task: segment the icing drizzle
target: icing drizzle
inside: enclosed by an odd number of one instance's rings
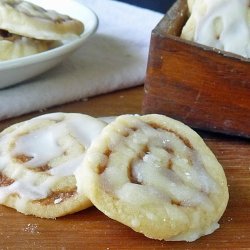
[[[111,141],[109,145],[110,150],[116,155],[119,150],[132,157],[127,160],[130,164],[125,167],[125,163],[112,162],[112,156],[109,156],[109,161],[106,168],[101,174],[102,185],[107,192],[116,192],[116,195],[123,200],[132,204],[136,198],[136,203],[144,204],[146,202],[154,202],[158,203],[161,199],[176,205],[186,207],[201,206],[204,210],[213,211],[214,207],[208,195],[217,192],[219,187],[206,170],[204,165],[198,153],[186,139],[171,131],[164,130],[159,125],[158,128],[146,123],[135,117],[131,117],[133,120],[132,128],[125,128],[121,126],[117,129],[123,136],[123,139],[116,136],[116,142]],[[130,131],[124,135],[123,134],[125,130]],[[115,165],[121,165],[119,169]]]
[[[200,1],[195,1],[195,2],[192,8],[191,18],[194,18],[196,25],[194,37],[194,41],[209,46],[233,53],[238,54],[244,57],[250,57],[250,0],[206,0]]]
[[[0,171],[15,181],[9,185],[0,187],[0,202],[3,202],[11,194],[16,194],[26,200],[34,200],[46,198],[51,192],[53,187],[64,178],[72,177],[74,172],[81,163],[84,157],[85,151],[90,145],[92,141],[101,131],[105,124],[97,119],[86,115],[55,113],[38,117],[14,126],[0,134]],[[21,163],[14,158],[20,155],[24,155],[26,160]],[[35,171],[45,165],[50,166],[43,171]]]

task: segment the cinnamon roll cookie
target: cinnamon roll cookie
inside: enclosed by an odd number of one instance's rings
[[[92,205],[90,201],[83,195],[78,193],[76,186],[76,181],[74,176],[74,172],[81,163],[87,149],[90,145],[92,141],[100,132],[106,124],[99,120],[89,116],[80,114],[73,114],[55,113],[53,114],[41,116],[9,127],[0,134],[0,204],[14,208],[18,211],[28,215],[33,215],[44,218],[53,218],[79,211]]]
[[[250,57],[250,0],[242,0],[238,1],[232,0],[188,0],[188,4],[191,14],[186,24],[183,28],[181,36],[182,38],[215,48],[240,55],[244,57]]]
[[[57,45],[56,42],[52,41],[39,40],[25,37],[13,34],[10,34],[9,32],[0,29],[0,61],[9,60],[31,55],[46,51],[50,49],[55,47]]]
[[[75,171],[77,182],[78,192],[86,195],[96,207],[108,216],[126,225],[150,238],[162,240],[181,240],[192,241],[203,235],[209,234],[219,227],[218,221],[225,210],[229,198],[227,183],[223,169],[213,154],[198,135],[190,128],[179,122],[161,115],[153,115],[137,116],[125,115],[119,117],[104,128],[100,134],[90,147],[81,166]]]
[[[10,33],[17,34],[22,36],[34,38],[44,40],[64,40],[70,38],[79,36],[83,32],[84,28],[83,23],[68,16],[60,14],[55,11],[51,10],[46,10],[32,3],[20,0],[0,0],[0,28],[9,31]]]

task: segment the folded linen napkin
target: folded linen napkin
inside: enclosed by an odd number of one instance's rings
[[[143,83],[145,75],[151,31],[156,25],[162,17],[162,14],[116,1],[108,0],[77,0],[81,3],[95,11],[99,19],[99,27],[97,33],[90,38],[84,45],[57,67],[33,79],[12,87],[0,90],[0,120],[20,115],[26,113],[77,100],[88,97],[138,85]]]

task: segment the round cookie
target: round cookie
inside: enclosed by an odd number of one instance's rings
[[[78,192],[86,195],[96,207],[108,216],[126,225],[150,238],[162,240],[181,240],[192,241],[203,235],[209,234],[219,227],[218,221],[225,210],[229,198],[227,183],[223,168],[198,134],[185,125],[177,121],[161,115],[153,115],[137,116],[125,115],[119,117],[113,122],[106,126],[90,147],[81,166],[75,173],[77,182]]]
[[[0,204],[14,208],[18,211],[28,215],[33,215],[44,218],[54,218],[75,212],[86,208],[92,205],[90,201],[83,195],[77,192],[76,182],[74,172],[81,163],[85,155],[85,153],[92,141],[100,132],[106,124],[99,120],[89,116],[81,114],[52,113],[48,115],[44,115],[12,126],[3,131],[0,135]]]
[[[36,5],[29,2],[18,0],[0,0],[0,28],[8,31],[11,33],[33,38],[45,40],[63,40],[76,37],[80,35],[83,31],[84,27],[83,23],[68,16],[60,14],[55,11],[51,10],[46,10]]]
[[[14,59],[31,55],[46,51],[54,47],[56,44],[55,42],[43,40],[40,40],[24,37],[18,35],[10,34],[9,32],[2,30],[0,30],[0,61],[11,60],[9,59]]]
[[[240,55],[244,57],[250,57],[250,11],[249,0],[236,1],[234,0],[189,0],[188,4],[191,14],[184,27],[183,28],[181,36],[184,39],[194,41],[198,43],[222,50]]]

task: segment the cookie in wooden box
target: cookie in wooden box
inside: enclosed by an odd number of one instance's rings
[[[177,1],[152,32],[147,72],[145,82],[145,94],[143,104],[143,113],[161,113],[182,121],[195,128],[241,136],[250,137],[250,129],[249,125],[250,117],[250,89],[249,58],[229,52],[213,47],[201,44],[194,41],[190,41],[180,37],[184,26],[186,25],[189,18],[188,2],[179,0]],[[222,8],[227,6],[226,2],[232,1],[218,1],[223,3]],[[216,32],[220,30],[220,26],[217,25]],[[206,3],[216,1],[199,1]],[[224,35],[220,32],[220,39]]]

